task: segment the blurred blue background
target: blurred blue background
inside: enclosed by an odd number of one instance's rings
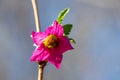
[[[61,10],[67,7],[71,9],[69,13],[65,18],[63,24],[70,23],[72,23],[74,26],[71,33],[71,37],[75,38],[77,44],[73,44],[74,50],[65,53],[64,56],[62,64],[60,70],[56,70],[54,66],[48,63],[48,64],[45,69],[44,80],[120,80],[120,0],[67,0],[69,1],[61,0],[37,0],[39,8],[39,12],[41,23],[42,31],[44,31],[47,26],[51,25],[52,21],[54,21]],[[34,49],[33,43],[30,37],[32,29],[33,30],[35,30],[35,27],[33,11],[32,7],[31,0],[0,0],[0,80],[37,80],[37,64],[35,63],[31,63],[30,60],[30,56],[31,56]]]

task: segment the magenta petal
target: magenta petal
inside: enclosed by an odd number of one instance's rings
[[[71,44],[68,38],[64,36],[60,37],[60,43],[58,48],[56,48],[56,50],[62,53],[66,52],[66,51],[74,49],[71,45]]]
[[[73,48],[70,43],[69,39],[63,35],[64,33],[63,27],[56,21],[54,21],[53,25],[47,28],[45,32],[32,32],[32,38],[37,47],[36,48],[31,57],[31,61],[48,61],[54,65],[55,65],[56,68],[59,69],[62,61],[63,55],[64,52],[69,50],[73,49]],[[50,48],[46,46],[45,47],[44,41],[46,38],[46,37],[50,35],[51,34],[52,34],[57,37],[58,41],[57,39],[58,45],[52,48]]]
[[[60,68],[63,56],[64,55],[62,55],[58,52],[54,50],[51,50],[51,54],[52,53],[49,58],[48,61],[49,59],[49,63],[50,61],[54,66],[55,64],[55,66],[58,70]]]
[[[32,34],[32,38],[34,42],[36,45],[40,45],[43,41],[44,39],[47,35],[45,33],[39,32],[34,32],[33,30]]]
[[[66,37],[62,36],[58,39],[60,40],[59,46],[57,48],[51,49],[50,53],[51,53],[49,60],[52,64],[56,66],[57,70],[58,69],[60,68],[63,56],[63,53],[69,50],[73,49],[73,48],[70,43],[69,39]]]
[[[54,21],[53,26],[51,26],[46,29],[46,33],[49,34],[53,34],[57,36],[63,36],[64,31],[62,26],[56,21]]]
[[[64,31],[62,26],[56,21],[54,21],[53,28],[55,25],[55,30],[54,34],[55,34],[59,36],[63,36]]]
[[[31,61],[42,61],[47,60],[47,59],[49,56],[50,55],[48,50],[44,48],[40,47],[38,48],[36,48],[36,49],[33,53],[31,57]]]
[[[60,68],[63,56],[64,55],[59,55],[59,57],[55,57],[55,63],[54,64],[58,70]]]

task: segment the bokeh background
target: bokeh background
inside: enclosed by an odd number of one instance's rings
[[[48,63],[45,69],[44,80],[120,80],[120,0],[37,0],[39,8],[39,13],[41,22],[41,30],[44,31],[47,26],[51,25],[52,21],[55,20],[59,12],[63,9],[67,7],[71,9],[69,13],[65,18],[63,24],[68,23],[72,23],[74,26],[70,35],[71,37],[75,38],[77,44],[73,44],[74,50],[66,52],[64,55],[64,57],[61,68],[57,71],[54,66]],[[30,37],[32,29],[33,30],[35,30],[35,27],[33,11],[32,7],[31,0],[0,0],[0,80],[37,80],[37,64],[33,62],[32,64],[30,61],[30,57],[35,48],[32,41]]]

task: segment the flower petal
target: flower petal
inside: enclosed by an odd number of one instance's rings
[[[48,50],[49,49],[43,48],[42,46],[37,48],[36,48],[31,57],[31,61],[43,61],[48,59],[46,58],[48,58],[50,54]]]
[[[41,45],[41,44],[47,35],[45,33],[39,32],[34,32],[33,30],[32,34],[32,38],[34,42],[37,46],[40,45]]]
[[[59,53],[59,52],[54,50],[53,48],[51,51],[50,49],[51,54],[49,58],[48,57],[48,61],[52,64],[55,65],[55,66],[58,70],[60,68],[63,56],[63,55]]]
[[[57,36],[63,36],[64,31],[62,26],[56,21],[54,21],[53,25],[47,28],[45,32],[49,35],[49,34],[53,34]]]
[[[58,48],[57,46],[56,50],[62,53],[66,52],[66,51],[74,49],[71,45],[71,44],[68,38],[64,36],[63,36],[59,38],[60,42]]]
[[[72,47],[68,38],[64,36],[64,31],[62,26],[56,21],[54,21],[53,25],[47,28],[45,32],[34,32],[33,30],[32,34],[32,38],[37,47],[36,48],[31,57],[31,61],[48,61],[54,65],[55,65],[56,68],[59,69],[62,61],[63,55],[64,52],[70,50],[74,48]],[[51,34],[52,34],[56,36],[58,40],[59,44],[58,42],[58,46],[51,48],[49,48],[45,46],[44,45],[43,41],[47,38],[46,37],[50,35]]]

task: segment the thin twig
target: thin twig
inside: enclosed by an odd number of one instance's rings
[[[40,61],[42,62],[38,62],[38,80],[43,80],[43,76],[44,68],[45,67],[47,62],[45,61]]]
[[[36,0],[32,0],[32,3],[34,14],[35,19],[36,29],[37,32],[40,32],[40,22],[39,18],[37,5]]]
[[[36,31],[39,32],[40,32],[40,23],[39,18],[37,5],[36,0],[32,0],[32,4],[33,8],[35,21],[36,27]],[[45,61],[40,61],[42,62],[38,62],[38,80],[43,80],[43,71],[45,66],[47,62]]]

